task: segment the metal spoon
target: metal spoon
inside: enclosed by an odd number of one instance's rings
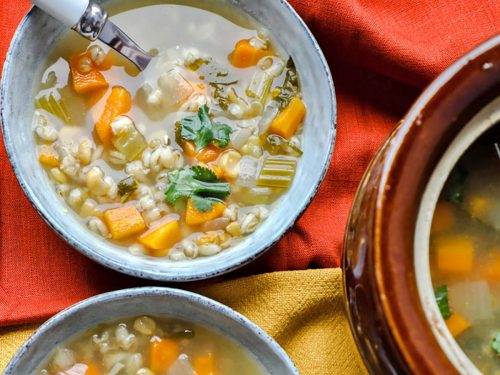
[[[128,59],[143,72],[153,57],[142,49],[129,37],[119,28],[108,19],[107,12],[98,4],[91,0],[30,0],[33,4],[74,30],[84,37],[92,41],[99,39]]]

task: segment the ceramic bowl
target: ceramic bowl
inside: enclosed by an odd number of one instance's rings
[[[317,43],[305,24],[286,1],[258,0],[220,0],[238,8],[265,26],[295,61],[303,83],[303,96],[308,108],[308,113],[304,129],[303,156],[300,161],[293,185],[282,199],[283,204],[278,203],[267,221],[260,226],[256,232],[234,247],[215,256],[176,263],[132,255],[121,247],[103,240],[89,231],[56,194],[51,182],[37,161],[34,136],[30,126],[34,108],[31,100],[37,84],[37,78],[50,52],[50,48],[66,30],[61,24],[34,7],[23,20],[14,36],[4,67],[1,86],[2,102],[1,108],[3,137],[9,159],[19,182],[30,202],[52,229],[72,246],[90,258],[112,269],[138,277],[168,281],[184,281],[208,278],[228,272],[250,262],[262,254],[278,241],[304,211],[314,197],[329,165],[335,140],[336,128],[336,104],[332,80],[328,65]],[[102,1],[105,6],[110,1]]]
[[[269,374],[284,375],[299,375],[298,371],[284,350],[268,335],[261,329],[243,316],[228,307],[210,299],[191,292],[167,288],[148,287],[122,290],[103,294],[85,300],[59,313],[42,325],[25,343],[15,355],[5,369],[4,375],[32,374],[46,359],[57,345],[102,323],[111,322],[124,318],[141,315],[162,316],[180,319],[207,327],[229,338],[247,350],[264,368]]]
[[[432,217],[440,191],[454,164],[475,140],[500,119],[500,35],[489,40],[466,55],[441,74],[422,94],[386,142],[370,165],[358,190],[348,223],[345,240],[345,252],[343,260],[345,293],[352,330],[365,363],[372,373],[411,374],[480,374],[452,338],[438,310],[431,281],[429,262],[429,236]]]

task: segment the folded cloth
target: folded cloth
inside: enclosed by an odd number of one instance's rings
[[[500,2],[493,0],[420,0],[408,1],[380,0],[376,1],[330,0],[317,1],[291,0],[293,4],[317,37],[330,63],[335,82],[338,102],[338,135],[331,167],[320,190],[308,210],[280,243],[258,260],[236,274],[240,275],[261,272],[339,266],[345,225],[354,194],[364,170],[377,149],[390,131],[407,110],[423,86],[457,57],[500,30]],[[24,197],[9,165],[4,148],[0,144],[0,325],[16,324],[45,318],[74,302],[103,291],[137,285],[141,282],[105,269],[93,263],[73,250],[55,235],[41,220]],[[0,56],[4,56],[14,29],[29,5],[26,0],[4,0],[0,8]]]
[[[341,270],[336,269],[278,272],[259,275],[218,283],[211,286],[194,288],[194,291],[224,303],[246,316],[275,338],[291,357],[302,375],[330,375],[340,374],[345,375],[366,374],[353,341],[346,318],[343,303]],[[33,331],[35,326],[13,327],[0,329],[0,370],[1,372],[14,353]]]

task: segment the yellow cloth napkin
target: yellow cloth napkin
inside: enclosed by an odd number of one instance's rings
[[[345,313],[342,288],[341,269],[323,269],[319,270],[293,271],[271,273],[222,282],[192,290],[226,304],[250,319],[275,338],[289,354],[302,375],[353,375],[366,373],[351,335]],[[0,328],[0,371],[4,368],[15,352],[34,330],[36,326]]]

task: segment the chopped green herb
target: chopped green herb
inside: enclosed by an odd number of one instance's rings
[[[227,94],[228,87],[230,86],[238,83],[238,81],[234,81],[232,82],[224,83],[210,82],[209,85],[214,89],[213,94],[212,92],[213,96],[217,101],[217,103],[222,110],[227,111],[229,107],[230,103]]]
[[[208,111],[208,107],[205,105],[200,108],[197,115],[187,117],[180,121],[178,126],[176,123],[177,134],[183,141],[193,141],[196,147],[196,152],[199,152],[203,148],[213,144],[221,148],[225,148],[228,144],[230,140],[230,136],[232,131],[231,127],[226,124],[213,122],[209,116]]]
[[[127,201],[133,193],[137,190],[138,186],[138,184],[136,180],[133,176],[128,176],[120,181],[118,184],[118,193],[121,197],[121,202],[123,203]]]
[[[303,154],[302,150],[294,145],[291,145],[289,141],[279,135],[271,134],[266,137],[266,141],[264,146],[267,151],[272,155],[276,155],[284,153],[290,155],[296,156],[300,156]]]
[[[494,352],[497,356],[500,356],[500,332],[497,332],[493,338],[491,342],[491,347]]]
[[[446,285],[444,285],[437,288],[435,293],[436,301],[440,310],[441,314],[445,320],[449,319],[451,317],[451,313],[448,300],[448,289]]]
[[[290,102],[294,97],[298,95],[299,91],[299,79],[296,67],[294,62],[292,58],[290,57],[287,62],[285,79],[282,87],[277,87],[281,91],[274,99],[279,105],[280,111],[287,107]]]
[[[190,339],[194,338],[195,334],[195,331],[191,329],[187,328],[188,329],[175,330],[171,332],[167,333],[168,337],[176,339]]]
[[[202,65],[209,64],[210,60],[205,59],[201,58],[199,58],[189,63],[186,63],[185,66],[189,69],[193,71],[196,71],[200,69]]]
[[[468,174],[466,169],[462,166],[458,164],[451,173],[444,189],[446,198],[451,202],[458,204],[462,204],[464,199],[463,192],[465,183]]]
[[[230,193],[230,185],[219,181],[213,172],[207,168],[197,166],[189,169],[177,170],[168,173],[169,184],[165,193],[166,197],[166,202],[170,204],[174,204],[182,198],[190,198],[193,202],[196,208],[201,212],[205,212],[211,210],[214,204],[226,198]]]

